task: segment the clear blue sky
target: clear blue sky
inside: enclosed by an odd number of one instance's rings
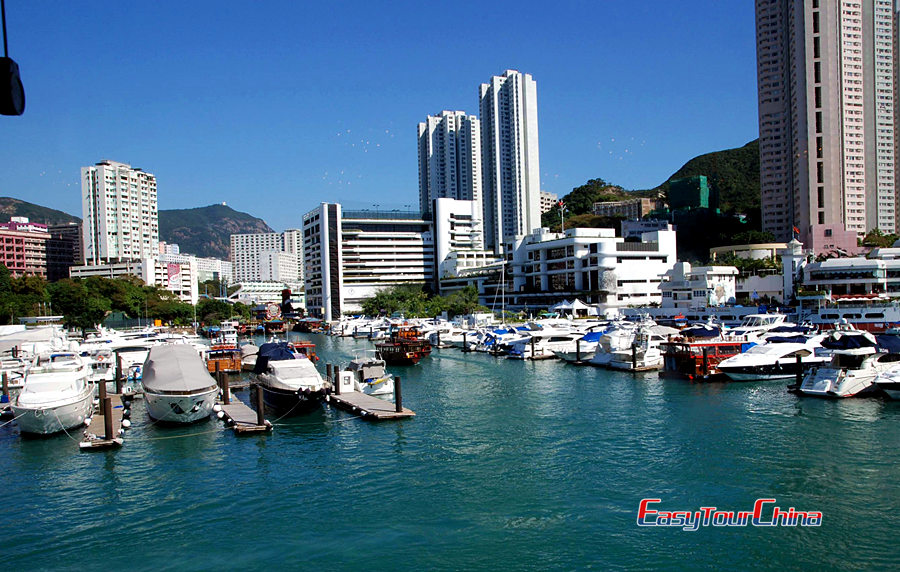
[[[699,0],[637,2],[606,0],[539,2],[382,2],[90,1],[6,0],[10,56],[19,63],[28,99],[24,117],[0,117],[0,193],[80,215],[80,168],[106,158],[126,162],[157,175],[160,209],[197,207],[220,202],[261,217],[277,230],[299,226],[302,215],[322,201],[343,202],[348,208],[417,208],[416,125],[427,116],[448,108],[476,114],[478,85],[510,68],[534,75],[538,88],[542,188],[561,195],[597,176],[630,189],[653,188],[694,155],[742,145],[757,137],[754,17],[752,2]]]

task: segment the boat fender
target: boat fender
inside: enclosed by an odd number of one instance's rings
[[[221,412],[222,410],[221,405],[217,404],[216,403],[213,407],[213,411],[217,413]]]
[[[131,427],[131,421],[127,419],[123,419],[122,422],[122,427],[123,429],[127,429]]]
[[[123,408],[122,413],[123,419],[129,419],[131,414],[130,409],[126,408]]]
[[[216,417],[221,420],[222,419],[224,418],[225,414],[220,408],[217,412],[216,410]]]
[[[90,426],[92,419],[91,417],[86,417],[84,420],[84,425],[86,426]]]
[[[124,435],[125,433],[125,429],[123,428],[119,430],[118,434],[120,435]]]

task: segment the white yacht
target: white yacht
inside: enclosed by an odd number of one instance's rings
[[[507,343],[508,351],[508,357],[512,359],[537,359],[556,358],[555,351],[575,352],[580,339],[584,336],[584,332],[575,330],[570,331],[553,328],[546,328],[540,330],[523,332],[525,335],[514,341]]]
[[[900,400],[900,364],[898,364],[883,372],[876,377],[875,382],[875,386],[886,394],[890,399]]]
[[[24,386],[12,405],[13,413],[22,432],[37,434],[50,434],[80,426],[91,413],[93,405],[93,389],[87,381],[89,370],[84,361],[74,352],[49,352],[38,355],[26,373]]]
[[[815,354],[817,344],[809,343],[783,342],[785,343],[766,343],[753,346],[745,352],[725,359],[717,365],[718,371],[725,374],[731,379],[737,381],[766,380],[791,380],[796,379],[798,372],[802,374],[814,367],[823,365],[830,361],[830,357]],[[798,358],[800,359],[798,371]]]
[[[900,360],[900,354],[879,353],[876,348],[877,342],[870,333],[857,330],[836,330],[822,342],[823,348],[832,350],[831,360],[827,365],[812,368],[806,375],[797,391],[806,395],[834,398],[841,398],[873,393],[878,389],[874,382],[878,375],[897,365]]]
[[[142,382],[147,409],[151,418],[159,421],[177,423],[191,423],[209,417],[218,395],[218,386],[208,371],[204,361],[193,347],[187,344],[167,344],[151,348],[143,370]]]
[[[611,351],[607,368],[629,371],[649,371],[661,369],[664,362],[663,354],[659,344],[667,340],[667,336],[653,332],[652,328],[648,326],[641,326],[635,334],[629,348]]]
[[[363,350],[354,357],[346,369],[354,374],[354,390],[371,395],[390,395],[394,393],[394,377],[385,371],[385,360],[378,358],[376,350]]]
[[[301,413],[310,411],[319,406],[326,396],[328,385],[323,379],[310,359],[291,350],[286,342],[262,344],[255,365],[254,373],[257,380],[262,387],[266,406],[285,413]]]

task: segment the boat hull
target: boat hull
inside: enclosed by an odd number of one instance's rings
[[[184,424],[192,423],[209,417],[215,404],[218,393],[218,389],[214,387],[208,390],[187,395],[174,395],[146,392],[144,393],[145,401],[149,416],[155,420],[162,422]]]
[[[13,404],[12,409],[21,432],[32,434],[47,435],[82,426],[85,420],[93,410],[93,399],[91,386],[85,385],[84,389],[76,398],[66,403],[46,407],[34,406],[23,407]]]
[[[326,394],[325,389],[313,390],[309,389],[293,390],[272,387],[261,383],[265,406],[278,413],[285,414],[302,414],[311,412],[319,408],[324,401]]]

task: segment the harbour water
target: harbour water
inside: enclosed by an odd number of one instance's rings
[[[47,439],[22,439],[11,425],[0,429],[0,482],[4,568],[11,570],[107,568],[162,571],[204,569],[457,570],[810,568],[821,569],[897,568],[900,564],[900,403],[874,399],[820,400],[789,395],[782,383],[694,384],[650,374],[631,375],[550,361],[524,362],[443,349],[413,367],[391,369],[403,379],[404,404],[418,413],[416,419],[372,424],[333,410],[278,421],[272,434],[237,437],[215,420],[184,428],[153,426],[139,403],[122,450],[84,454],[65,434]],[[649,497],[662,499],[656,508],[666,510],[752,510],[756,498],[776,498],[778,507],[823,512],[821,527],[703,527],[696,531],[636,525],[639,502]],[[346,362],[357,348],[371,347],[368,342],[311,335],[324,362]]]

